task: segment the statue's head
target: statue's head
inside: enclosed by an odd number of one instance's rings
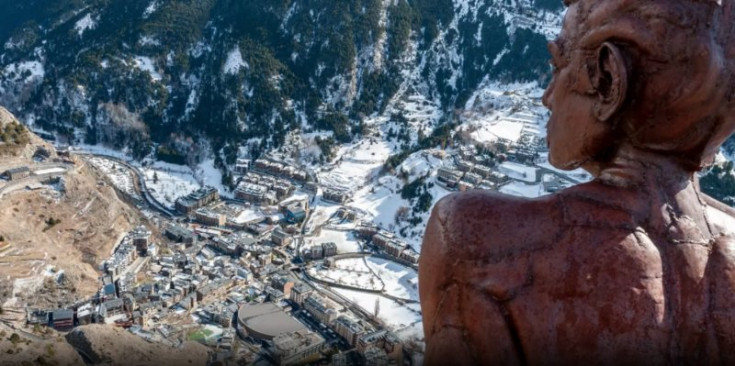
[[[555,69],[553,78],[544,96],[544,104],[552,110],[548,127],[551,164],[566,170],[580,167],[595,172],[615,157],[620,146],[627,144],[641,150],[662,154],[676,160],[686,169],[694,171],[711,162],[719,147],[735,129],[735,0],[566,0],[568,9],[561,34],[549,47]]]

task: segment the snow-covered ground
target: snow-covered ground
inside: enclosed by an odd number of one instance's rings
[[[154,0],[149,3],[149,4],[144,11],[142,17],[145,19],[149,17],[151,15],[157,10],[160,5],[159,0]]]
[[[153,61],[150,57],[142,56],[136,56],[134,59],[134,63],[135,67],[143,71],[148,72],[153,80],[157,82],[162,80],[162,76],[157,70]]]
[[[536,198],[547,194],[544,189],[542,184],[529,184],[521,182],[515,181],[505,185],[501,187],[499,191],[503,193],[515,196],[525,197],[530,198]]]
[[[114,186],[118,189],[135,198],[140,198],[135,189],[134,182],[134,175],[129,169],[122,165],[110,160],[98,157],[90,157],[87,161],[108,177]]]
[[[197,182],[202,186],[207,185],[218,189],[221,196],[228,197],[233,197],[229,189],[222,184],[222,172],[214,166],[214,159],[207,159],[197,166],[193,174]]]
[[[15,83],[19,82],[28,83],[34,80],[43,80],[45,73],[44,65],[38,61],[24,61],[22,62],[9,64],[4,69],[2,73],[3,77],[6,78]]]
[[[416,271],[393,262],[378,258],[369,257],[344,259],[336,261],[333,267],[328,269],[312,269],[311,275],[329,281],[366,289],[385,290],[386,294],[407,300],[418,301],[418,276]],[[414,337],[422,338],[422,329],[420,308],[419,304],[410,304],[402,305],[393,300],[377,294],[337,288],[332,288],[332,290],[351,300],[370,313],[375,312],[376,302],[378,300],[378,317],[383,321],[404,340]]]
[[[332,268],[322,268],[318,269],[313,267],[309,269],[309,274],[314,277],[322,280],[343,285],[369,290],[380,291],[384,289],[384,283],[377,277],[373,273],[365,264],[363,258],[352,258],[336,261]]]
[[[259,221],[267,216],[263,213],[260,209],[251,207],[243,207],[240,212],[238,216],[232,218],[232,221],[237,224],[241,224]]]
[[[504,162],[498,166],[498,171],[504,174],[513,179],[523,181],[528,183],[532,183],[536,182],[537,178],[537,173],[538,169],[530,166],[525,165],[512,162]]]
[[[76,22],[74,27],[77,32],[80,38],[86,30],[93,29],[97,26],[97,19],[93,19],[91,13],[87,13],[84,17]]]
[[[176,165],[163,162],[155,162],[153,165],[141,168],[147,186],[151,194],[158,201],[168,207],[174,207],[175,201],[178,197],[186,195],[200,188],[199,184],[195,179],[192,170],[185,166]]]
[[[139,41],[138,43],[142,46],[160,46],[160,44],[161,44],[159,40],[150,36],[142,36]]]
[[[368,265],[385,284],[385,290],[387,294],[400,298],[409,300],[418,301],[418,273],[413,269],[388,260],[372,257],[366,259]]]
[[[411,181],[431,174],[439,169],[443,165],[442,160],[432,155],[427,151],[423,150],[413,154],[406,159],[396,170],[408,174],[408,180]]]
[[[323,186],[344,189],[353,191],[369,183],[372,178],[375,178],[382,169],[384,163],[393,151],[392,146],[387,142],[382,140],[364,139],[355,143],[342,147],[338,153],[339,158],[337,163],[332,166],[325,169],[318,173],[319,181]]]
[[[225,63],[223,67],[223,72],[226,74],[237,74],[241,67],[249,68],[249,65],[243,59],[239,46],[236,46],[229,52]]]
[[[401,198],[400,190],[404,184],[399,178],[388,174],[387,176],[381,177],[375,185],[367,186],[355,193],[352,205],[366,211],[369,215],[367,219],[386,229],[397,231],[396,220],[396,213],[404,207],[411,209],[411,203],[407,200]],[[411,245],[414,249],[419,250],[421,245],[422,237],[430,212],[425,212],[419,215],[422,217],[422,223],[416,226],[411,226],[407,237],[401,237],[407,244]],[[432,196],[432,206],[442,198],[452,192],[434,183],[429,192]],[[426,182],[432,182],[433,178]],[[431,174],[435,174],[434,170]]]
[[[423,326],[419,304],[407,304],[403,305],[380,295],[351,290],[335,288],[334,291],[349,299],[369,313],[373,313],[378,301],[378,318],[382,320],[399,337],[404,340],[415,339],[423,339]]]
[[[306,223],[306,234],[311,235],[314,230],[326,224],[329,219],[340,209],[341,205],[334,203],[325,201],[320,198],[316,198],[314,202],[311,206],[312,211],[310,220]]]
[[[488,117],[486,121],[482,121],[479,128],[471,133],[472,138],[479,143],[486,143],[498,141],[498,139],[503,139],[513,141],[517,141],[520,137],[523,131],[523,124],[515,121],[494,119]]]
[[[321,245],[322,243],[333,242],[337,245],[337,250],[338,254],[351,253],[360,252],[360,245],[353,232],[345,231],[338,231],[323,229],[317,236],[307,237],[305,243],[304,248],[309,248],[315,245]]]

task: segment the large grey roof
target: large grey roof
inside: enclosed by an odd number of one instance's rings
[[[248,332],[255,336],[270,339],[279,334],[297,331],[307,329],[304,325],[286,313],[279,307],[272,303],[264,303],[262,304],[245,304],[240,307],[238,311],[238,320],[241,326],[245,326]]]

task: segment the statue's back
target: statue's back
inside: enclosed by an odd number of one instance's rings
[[[433,339],[427,351],[427,364],[439,364],[450,360],[457,364],[581,364],[729,364],[735,348],[735,247],[735,217],[731,210],[707,206],[715,239],[703,241],[695,237],[679,244],[650,234],[643,223],[658,221],[640,214],[632,203],[629,210],[619,204],[635,198],[626,196],[629,191],[592,183],[537,200],[524,200],[482,191],[452,196],[438,205],[432,220],[437,220],[437,231],[426,232],[442,242],[426,241],[421,265],[422,302],[426,324],[427,337]],[[524,215],[507,207],[521,208],[538,214]],[[539,229],[536,233],[518,231],[519,227]],[[662,215],[654,210],[650,215]]]

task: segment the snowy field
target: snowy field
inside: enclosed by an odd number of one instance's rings
[[[235,196],[231,194],[229,189],[222,184],[222,172],[214,166],[214,159],[207,159],[197,166],[193,174],[196,181],[202,186],[210,186],[218,189],[220,196],[229,197],[231,198]]]
[[[372,178],[375,178],[382,169],[384,163],[390,155],[392,151],[392,145],[385,141],[379,140],[378,141],[366,139],[340,149],[338,153],[339,158],[337,163],[330,169],[318,173],[319,182],[324,186],[345,189],[353,192],[363,186],[369,183]]]
[[[443,165],[442,160],[431,155],[428,151],[424,150],[425,151],[420,151],[409,156],[396,170],[408,174],[408,180],[411,181],[434,173]]]
[[[134,174],[126,167],[113,161],[107,159],[96,157],[89,157],[88,162],[99,170],[108,177],[114,186],[121,191],[122,191],[134,198],[141,199],[135,189],[134,180]]]
[[[379,179],[376,185],[363,188],[354,195],[354,201],[352,206],[358,207],[368,213],[367,220],[371,221],[388,230],[396,230],[396,213],[403,207],[412,208],[409,201],[401,198],[400,188],[403,186],[403,182],[398,178],[394,176],[386,176]],[[399,238],[404,241],[418,251],[420,251],[422,237],[430,212],[425,212],[420,215],[422,219],[422,223],[416,226],[411,226],[408,231],[408,237]],[[435,184],[428,190],[432,197],[432,206],[441,199],[452,192],[447,190],[439,185]],[[432,182],[433,178],[426,181]],[[434,170],[431,174],[435,174]]]
[[[379,258],[371,257],[366,259],[369,266],[385,284],[385,292],[389,295],[408,300],[418,301],[418,273],[413,269],[404,266],[394,262]]]
[[[380,295],[351,290],[334,288],[333,290],[359,306],[369,313],[374,313],[377,300],[379,309],[378,318],[385,322],[386,326],[396,333],[396,335],[405,341],[412,339],[423,339],[423,326],[419,304],[410,304],[402,305],[397,302],[384,297]]]
[[[252,222],[256,222],[260,221],[266,217],[264,213],[260,209],[251,207],[247,207],[228,205],[229,208],[235,210],[239,211],[238,215],[231,220],[238,225]]]
[[[473,140],[479,143],[489,143],[498,141],[499,139],[503,139],[511,141],[516,141],[520,139],[524,127],[523,123],[507,120],[494,120],[491,116],[482,121],[478,121],[479,126],[477,130],[471,133]],[[499,116],[493,115],[494,118]]]
[[[369,290],[382,291],[385,287],[384,283],[377,277],[373,273],[364,263],[362,258],[351,258],[337,261],[333,268],[322,268],[318,269],[313,267],[309,269],[309,275],[322,280],[343,285]]]
[[[324,229],[320,231],[319,235],[306,238],[305,244],[304,248],[309,248],[315,245],[321,245],[322,243],[333,242],[337,245],[337,250],[338,254],[353,253],[360,252],[360,245],[356,237],[352,232],[344,231],[337,231]]]
[[[146,184],[151,194],[158,201],[168,207],[173,208],[178,197],[186,195],[200,188],[199,183],[194,179],[193,172],[188,167],[161,162],[155,162],[154,165],[140,169],[143,172]]]
[[[501,187],[500,192],[510,195],[531,198],[536,198],[547,194],[544,189],[542,184],[530,184],[514,181]]]
[[[498,166],[498,171],[504,174],[513,179],[518,180],[529,183],[533,183],[537,181],[537,173],[538,169],[530,166],[525,165],[512,162],[504,162]]]
[[[312,212],[310,220],[306,223],[305,232],[307,235],[311,235],[314,230],[326,224],[329,219],[340,209],[341,205],[323,200],[319,197],[311,204],[311,207]]]

